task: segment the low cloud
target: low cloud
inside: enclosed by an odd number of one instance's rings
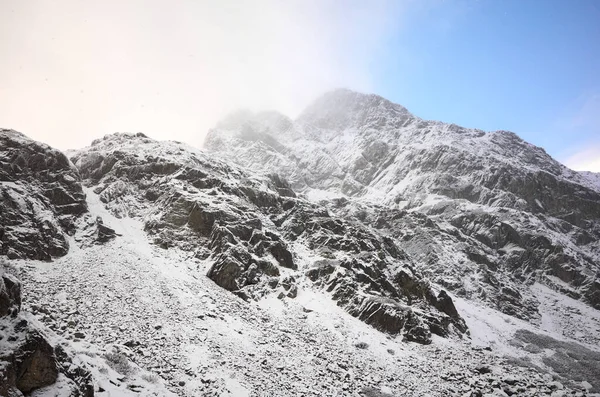
[[[577,171],[585,171],[600,172],[600,143],[598,145],[581,149],[580,150],[564,159],[562,162],[570,168]]]
[[[179,139],[199,146],[207,129],[226,113],[238,107],[277,109],[293,116],[313,98],[326,90],[341,86],[367,91],[373,87],[371,70],[382,53],[385,40],[400,26],[405,3],[396,1],[287,1],[273,0],[243,1],[231,0],[217,1],[111,0],[95,2],[72,0],[57,1],[31,1],[0,2],[0,50],[5,56],[0,64],[0,126],[17,129],[33,137],[63,149],[87,145],[94,138],[116,131],[142,131],[158,139]]]
[[[600,94],[596,93],[587,93],[582,95],[575,101],[569,114],[563,117],[557,121],[557,129],[562,132],[563,140],[562,153],[557,157],[566,165],[570,168],[577,171],[585,171],[600,172],[600,142],[597,137],[600,137]]]

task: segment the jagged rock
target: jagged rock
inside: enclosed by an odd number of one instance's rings
[[[15,317],[21,308],[21,286],[19,281],[13,276],[7,273],[3,273],[0,278],[0,317],[10,316]]]
[[[292,299],[297,297],[298,289],[296,282],[296,279],[292,276],[288,276],[284,278],[283,278],[280,283],[283,288],[285,292],[285,296]]]
[[[65,255],[68,250],[67,236],[75,231],[74,222],[77,217],[87,211],[85,196],[82,190],[79,173],[63,153],[44,144],[34,141],[15,131],[0,129],[0,211],[0,255],[5,255],[11,259],[32,259],[49,260],[53,257]]]
[[[78,365],[74,364],[72,359],[62,346],[59,345],[55,347],[54,351],[57,363],[59,367],[59,371],[72,381],[73,385],[72,395],[79,397],[94,397],[94,380],[90,371]]]
[[[53,349],[39,332],[31,328],[25,319],[14,319],[8,323],[12,328],[7,339],[0,342],[3,345],[0,360],[7,362],[0,370],[0,395],[16,394],[16,390],[22,393],[27,393],[35,389],[52,384],[57,380],[58,372]]]
[[[310,195],[312,191],[327,191],[328,195],[361,198],[345,203],[329,200],[332,212],[343,217],[351,216],[379,230],[393,234],[399,246],[421,264],[426,275],[456,293],[488,302],[508,314],[531,320],[539,319],[534,295],[515,297],[502,288],[520,290],[535,278],[551,287],[599,308],[598,280],[600,257],[600,204],[600,191],[595,174],[581,174],[568,169],[553,159],[542,149],[527,143],[511,132],[501,131],[488,133],[451,124],[423,120],[409,113],[405,108],[376,95],[366,95],[346,90],[337,90],[324,95],[313,103],[295,121],[278,114],[246,113],[222,121],[206,136],[206,148],[248,169],[269,173],[275,172],[290,182],[292,188]],[[389,216],[375,216],[379,206],[379,202]],[[480,278],[457,275],[484,273]]]
[[[421,343],[431,343],[431,331],[442,336],[449,336],[453,332],[464,333],[468,328],[456,311],[449,296],[444,292],[439,294],[439,300],[427,282],[421,278],[408,258],[391,240],[374,234],[362,225],[324,216],[319,217],[308,209],[296,209],[281,225],[296,239],[305,239],[311,249],[326,249],[326,256],[335,256],[338,251],[342,254],[348,251],[357,259],[349,260],[324,259],[316,262],[306,273],[308,278],[332,293],[332,297],[351,314],[381,330],[393,334],[403,334],[405,339]],[[418,304],[425,309],[414,310],[411,306]],[[391,273],[401,265],[402,269],[393,274]]]
[[[244,265],[238,261],[231,255],[231,256],[227,253],[215,259],[215,262],[208,271],[207,276],[220,286],[228,290],[233,291],[239,290],[241,286],[238,282],[244,271]]]
[[[293,257],[291,253],[286,247],[284,243],[280,241],[276,241],[269,245],[269,251],[273,256],[277,260],[281,266],[292,269],[297,269],[297,267],[293,260]]]
[[[242,289],[266,284],[269,277],[279,276],[278,266],[296,269],[293,255],[272,225],[263,225],[260,219],[271,211],[281,211],[283,200],[293,199],[294,195],[285,181],[273,174],[269,179],[251,179],[240,171],[222,163],[214,161],[203,153],[181,144],[171,143],[160,143],[138,135],[117,134],[94,142],[90,148],[74,154],[73,159],[89,183],[98,185],[102,201],[116,216],[134,216],[143,208],[150,208],[151,212],[145,219],[145,228],[163,248],[175,246],[196,251],[196,257],[214,259],[207,275],[219,285],[242,296]],[[148,187],[154,192],[148,195]]]
[[[409,259],[390,238],[379,235],[363,225],[331,214],[327,208],[298,198],[287,181],[275,173],[259,178],[209,157],[205,154],[178,143],[160,142],[133,135],[117,134],[95,142],[88,148],[75,153],[73,159],[87,183],[97,186],[105,206],[117,216],[135,216],[143,213],[146,231],[153,236],[156,243],[165,248],[175,246],[195,252],[196,258],[212,260],[207,276],[220,286],[245,299],[256,299],[272,292],[294,299],[298,292],[297,284],[288,278],[279,281],[281,267],[298,271],[293,245],[299,243],[325,257],[355,255],[356,261],[340,261],[335,267],[346,272],[325,282],[317,272],[308,276],[330,292],[335,300],[353,315],[363,319],[360,296],[374,297],[381,295],[400,305],[410,306],[412,300],[422,306],[419,310],[408,308],[409,315],[401,315],[402,326],[393,331],[415,341],[427,342],[431,331],[447,337],[454,332],[460,334],[466,330],[464,322],[442,295],[439,303],[434,295],[417,294],[390,282],[392,269],[405,265],[412,266]],[[386,325],[373,322],[374,327],[385,329]],[[421,280],[421,275],[412,270],[415,280]],[[149,187],[161,193],[146,194]],[[410,331],[404,323],[415,329]]]
[[[58,375],[58,371],[54,354],[54,350],[44,338],[37,331],[31,331],[25,338],[24,343],[18,346],[14,356],[17,359],[14,361],[16,376],[16,386],[21,392],[26,393],[37,388],[55,383]]]
[[[114,238],[118,235],[115,230],[103,224],[102,218],[98,216],[96,219],[96,241],[103,243],[108,241]]]
[[[460,317],[456,308],[452,300],[445,290],[441,290],[438,295],[434,304],[437,309],[451,317],[456,318]]]

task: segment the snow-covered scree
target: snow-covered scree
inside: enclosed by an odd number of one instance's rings
[[[69,254],[48,264],[24,261],[17,262],[25,288],[24,310],[29,310],[58,334],[72,341],[75,347],[116,346],[120,354],[164,380],[173,393],[184,396],[296,396],[301,395],[428,396],[500,394],[535,395],[545,392],[570,396],[573,385],[564,380],[556,381],[543,370],[515,367],[502,354],[511,347],[510,336],[520,328],[534,329],[528,324],[461,300],[458,305],[472,329],[475,341],[434,338],[432,345],[405,343],[384,334],[350,316],[327,297],[307,284],[300,285],[297,299],[278,299],[272,294],[257,302],[246,302],[216,285],[205,276],[207,263],[175,248],[163,250],[150,243],[139,221],[127,218],[117,219],[105,210],[95,194],[87,190],[88,204],[92,217],[99,216],[121,236],[103,245],[80,246],[75,237]],[[95,366],[108,370],[115,384],[107,380],[98,382],[105,392],[95,391],[98,396],[128,395],[132,390],[146,390],[155,378],[150,375],[131,377],[128,361],[112,358],[118,364]],[[588,383],[580,383],[577,395],[584,395]],[[485,334],[498,334],[497,340],[485,340]],[[61,395],[39,391],[38,396]],[[109,378],[100,368],[95,374]]]
[[[102,349],[88,343],[70,341],[52,331],[29,312],[21,311],[22,296],[20,283],[14,275],[17,271],[14,266],[0,263],[0,396],[12,397],[33,396],[93,397],[96,390],[116,391],[117,395],[128,396],[140,395],[151,396],[172,395],[163,386],[159,379],[127,361],[119,346],[107,346]],[[41,310],[44,315],[52,317],[51,307],[35,306],[37,311]],[[127,389],[122,390],[118,387],[126,377],[129,382]],[[121,371],[124,367],[128,372]]]

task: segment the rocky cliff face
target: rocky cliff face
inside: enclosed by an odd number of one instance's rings
[[[342,89],[325,95],[309,106],[296,121],[274,113],[238,113],[220,123],[206,138],[205,147],[257,172],[278,172],[290,181],[292,187],[310,197],[346,197],[341,206],[330,200],[325,205],[339,217],[357,219],[363,224],[391,237],[414,260],[418,270],[429,276],[433,281],[462,295],[487,301],[510,315],[534,320],[538,318],[536,298],[527,292],[526,285],[539,281],[600,309],[600,193],[592,177],[571,171],[553,159],[541,149],[525,142],[512,132],[488,132],[419,119],[400,106],[375,95],[365,95]]]
[[[87,210],[78,172],[63,153],[44,144],[31,140],[22,134],[12,130],[0,130],[0,254],[12,259],[26,258],[44,260],[49,260],[53,257],[65,255],[69,248],[67,236],[75,232],[75,220]]]
[[[116,216],[136,217],[143,220],[146,230],[157,244],[163,248],[176,247],[193,252],[195,257],[213,261],[207,275],[219,285],[245,299],[258,299],[270,292],[293,299],[297,293],[297,284],[306,278],[330,292],[332,297],[351,314],[386,332],[403,335],[408,340],[430,343],[432,333],[443,336],[461,335],[468,330],[447,294],[426,282],[408,256],[389,238],[373,230],[368,225],[335,215],[323,206],[298,198],[287,182],[275,174],[258,177],[218,160],[207,154],[176,142],[157,142],[142,135],[116,134],[94,142],[90,147],[74,153],[72,159],[85,181]]]
[[[72,329],[77,324],[71,320],[51,330],[42,324],[29,312],[21,312],[22,303],[48,320],[62,313],[52,313],[50,309],[55,302],[47,306],[41,303],[49,289],[47,285],[39,296],[31,294],[30,285],[23,286],[16,276],[20,265],[41,266],[36,260],[51,262],[68,254],[71,239],[86,244],[99,244],[115,237],[114,230],[103,224],[101,218],[91,222],[79,172],[62,152],[35,141],[16,131],[1,129],[0,134],[0,395],[10,397],[57,395],[73,397],[94,397],[94,392],[104,390],[97,385],[102,382],[115,382],[108,373],[99,371],[111,360],[98,357],[103,350],[86,346],[75,347],[52,331]],[[89,234],[75,240],[75,232]],[[63,287],[68,274],[61,274]],[[64,299],[73,298],[64,293]],[[30,292],[23,297],[22,290]]]
[[[77,219],[88,210],[78,172],[63,153],[44,144],[32,140],[14,130],[0,130],[0,254],[9,259],[34,259],[47,261],[67,254],[69,248],[68,237],[75,232]],[[71,396],[93,396],[94,390],[90,373],[85,369],[73,364],[70,356],[61,345],[51,341],[43,328],[34,324],[28,315],[21,313],[22,293],[21,283],[5,268],[4,257],[0,257],[0,395],[14,397],[29,395],[34,391],[54,384],[61,375],[64,379],[61,385],[63,392]]]

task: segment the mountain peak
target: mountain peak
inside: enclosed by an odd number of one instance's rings
[[[402,126],[407,120],[415,118],[407,109],[378,95],[361,93],[347,89],[337,89],[326,93],[309,105],[299,117],[299,121],[321,128],[331,129],[335,128],[364,127],[380,127],[385,125],[396,127]]]
[[[279,112],[271,110],[269,111],[253,112],[247,109],[239,109],[230,113],[218,122],[216,126],[217,129],[232,130],[243,128],[247,126],[254,127],[258,124],[277,130],[279,130],[285,127],[289,128],[289,125],[291,125],[292,121],[289,117]]]
[[[141,132],[136,133],[120,132],[116,132],[114,133],[108,134],[101,138],[96,139],[92,142],[91,146],[95,146],[99,144],[104,141],[122,141],[131,140],[139,138],[146,139],[150,139],[148,136]]]

